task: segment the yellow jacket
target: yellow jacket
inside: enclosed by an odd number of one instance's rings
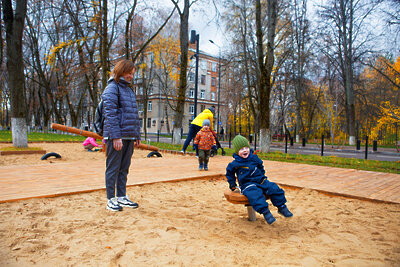
[[[210,121],[210,129],[213,130],[213,113],[208,109],[204,109],[192,122],[192,124],[197,125],[201,127],[202,127],[202,124],[205,119],[209,119]]]

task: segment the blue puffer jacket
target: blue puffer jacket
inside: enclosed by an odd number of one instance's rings
[[[129,138],[133,138],[140,141],[140,124],[135,94],[130,87],[127,86],[130,84],[121,77],[119,84],[112,78],[108,80],[108,84],[102,95],[103,103],[103,109],[104,123],[103,136],[110,139]]]
[[[253,154],[253,150],[250,150],[249,156],[245,159],[234,153],[233,156],[235,160],[228,164],[226,171],[226,176],[230,187],[236,187],[236,176],[239,183],[240,188],[243,190],[249,185],[253,183],[262,183],[266,179],[265,172],[262,159],[261,161],[258,156]]]

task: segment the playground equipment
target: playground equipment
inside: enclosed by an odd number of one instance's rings
[[[251,221],[256,221],[256,215],[254,210],[250,204],[246,196],[241,194],[239,191],[231,191],[229,188],[224,191],[224,195],[228,202],[229,202],[233,204],[241,204],[246,206],[247,207],[248,215],[248,220]]]
[[[256,221],[256,216],[255,211],[251,205],[249,203],[248,198],[244,195],[238,190],[232,191],[228,188],[224,191],[224,195],[227,201],[233,204],[241,204],[247,207],[248,215],[248,220],[251,221]],[[266,195],[263,195],[267,198],[265,199],[270,199],[270,197]]]
[[[90,137],[101,140],[103,139],[103,137],[93,132],[89,131],[87,131],[76,128],[63,125],[54,123],[52,123],[51,126],[52,129],[58,130],[75,134],[87,137]],[[140,144],[138,147],[141,149],[149,150],[153,151],[157,151],[160,149],[157,147],[145,144]],[[103,146],[103,151],[106,151],[105,144]]]
[[[53,157],[57,158],[61,158],[61,155],[57,153],[53,152],[49,152],[51,153],[48,153],[42,156],[41,159],[42,160],[47,160],[48,158],[53,156]]]

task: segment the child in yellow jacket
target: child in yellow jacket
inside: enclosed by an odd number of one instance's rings
[[[189,127],[189,130],[188,135],[184,143],[181,153],[183,153],[184,154],[187,148],[192,140],[200,130],[202,128],[202,124],[205,119],[209,120],[210,124],[209,126],[212,131],[213,129],[213,115],[215,112],[215,108],[216,107],[212,106],[210,108],[206,109],[203,110],[191,123]],[[196,156],[198,156],[197,153],[197,149],[196,152]]]

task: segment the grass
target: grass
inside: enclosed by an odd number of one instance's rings
[[[28,142],[75,142],[75,141],[79,142],[83,142],[86,138],[87,137],[76,135],[49,133],[31,132],[28,136]],[[12,142],[12,136],[11,131],[0,131],[0,141],[5,142]]]
[[[287,154],[280,152],[271,152],[269,153],[258,153],[258,155],[261,159],[266,160],[281,161],[286,162],[307,164],[333,167],[348,168],[361,170],[383,172],[400,174],[400,161],[394,162],[370,160],[351,158],[345,158],[333,156],[305,155],[297,154]],[[83,142],[86,137],[74,135],[67,135],[51,133],[45,134],[44,133],[32,132],[28,137],[29,142],[60,142],[77,141]],[[151,145],[159,147],[160,149],[164,149],[178,151],[182,150],[182,145],[180,145],[165,143],[151,142]],[[0,131],[0,141],[12,142],[12,137],[10,131]],[[227,157],[233,155],[233,150],[228,148],[224,148]],[[146,140],[141,142],[146,143]]]
[[[370,171],[384,172],[389,173],[395,173],[400,174],[400,162],[383,161],[369,160],[353,158],[345,158],[334,156],[305,155],[295,154],[287,154],[280,152],[271,152],[269,153],[258,153],[259,157],[264,160],[282,161],[284,162],[301,163],[315,165],[334,167],[347,168]]]
[[[296,163],[325,166],[333,167],[346,168],[356,169],[361,170],[382,172],[389,173],[395,173],[400,174],[400,162],[381,161],[360,159],[352,158],[345,158],[334,156],[305,155],[297,154],[287,154],[280,152],[271,152],[269,153],[260,153],[256,154],[262,159],[267,160]],[[178,145],[163,143],[151,142],[151,145],[159,147],[161,149],[174,150],[179,151],[182,149],[182,145]],[[226,156],[232,156],[233,152],[233,149],[225,148]],[[220,149],[219,152],[220,155]]]

